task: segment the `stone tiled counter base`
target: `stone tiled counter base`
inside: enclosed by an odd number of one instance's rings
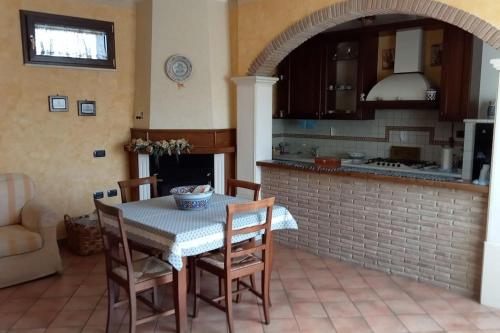
[[[478,295],[480,286],[483,244],[485,233],[487,206],[487,193],[478,192],[429,186],[366,179],[307,171],[275,168],[262,166],[262,192],[265,197],[275,196],[278,204],[286,206],[298,222],[299,231],[277,231],[275,238],[279,242],[324,256],[333,257],[390,273],[402,275],[471,295]]]

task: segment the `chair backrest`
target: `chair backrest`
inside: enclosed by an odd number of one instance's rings
[[[4,226],[18,224],[21,222],[21,210],[28,201],[34,198],[35,188],[33,181],[26,175],[19,173],[8,173],[6,174],[0,174],[0,226]]]
[[[237,192],[237,188],[242,188],[247,189],[253,191],[253,200],[256,201],[260,198],[259,197],[261,186],[260,184],[240,180],[232,179],[227,179],[226,182],[226,195],[231,196],[236,196]]]
[[[132,188],[133,189],[137,188],[142,185],[150,185],[151,191],[151,198],[155,198],[158,196],[157,183],[157,178],[154,174],[153,176],[141,178],[126,180],[117,182],[120,188],[122,202],[124,203],[132,201],[130,192]]]
[[[131,255],[129,248],[125,226],[123,222],[123,217],[122,210],[116,207],[107,205],[98,200],[94,200],[98,217],[99,225],[103,240],[107,274],[109,276],[111,272],[116,266],[120,265],[125,267],[127,272],[127,281],[134,281],[134,274]]]
[[[270,254],[268,250],[272,241],[271,232],[272,214],[275,198],[273,197],[257,201],[239,204],[231,204],[227,205],[227,215],[225,229],[225,265],[226,269],[231,267],[231,258],[252,254],[256,252],[264,252],[263,258],[264,262],[268,260]],[[265,209],[265,223],[259,224],[261,221],[254,225],[237,229],[233,229],[233,219],[235,214],[252,213],[258,214]],[[250,243],[242,250],[233,253],[232,242],[233,236],[255,233],[263,231],[264,229],[264,233],[261,244],[254,244]]]

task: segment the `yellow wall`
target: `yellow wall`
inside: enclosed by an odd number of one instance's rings
[[[233,75],[245,75],[247,72],[252,62],[265,47],[281,32],[285,30],[291,25],[301,19],[318,10],[343,0],[240,0],[237,11],[233,11],[233,16],[237,16],[237,41],[233,46],[233,53],[238,55],[236,61],[233,67],[237,70]],[[443,0],[439,2],[445,3],[480,17],[491,24],[500,27],[500,1],[496,0]]]
[[[122,145],[129,139],[129,129],[132,124],[134,85],[135,9],[129,5],[111,5],[105,2],[73,0],[1,0],[0,5],[0,121],[0,172],[22,172],[31,176],[37,185],[38,198],[55,210],[62,220],[64,213],[75,215],[90,212],[93,208],[92,191],[117,188],[116,181],[126,178],[129,171]],[[55,68],[23,65],[20,35],[19,9],[39,11],[106,20],[115,22],[117,70],[106,70]],[[49,113],[47,97],[56,94],[69,96],[70,111],[65,113]],[[78,117],[76,105],[78,99],[88,99],[97,101],[97,117]],[[91,155],[94,149],[106,149],[107,157],[95,159]]]

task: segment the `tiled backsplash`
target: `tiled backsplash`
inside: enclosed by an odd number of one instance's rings
[[[377,110],[374,120],[359,121],[329,120],[314,121],[312,126],[303,126],[304,121],[287,119],[273,119],[273,145],[277,146],[281,141],[289,144],[288,148],[291,153],[301,152],[309,153],[313,147],[319,147],[319,155],[337,155],[353,151],[366,153],[367,157],[389,157],[390,146],[408,146],[421,148],[421,159],[440,162],[442,146],[447,144],[449,138],[452,134],[452,122],[438,122],[438,110]],[[457,146],[455,153],[461,157],[463,139],[456,139]],[[455,131],[465,128],[463,123],[455,123]]]

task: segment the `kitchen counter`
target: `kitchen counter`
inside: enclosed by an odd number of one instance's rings
[[[274,234],[277,242],[312,252],[319,255],[344,260],[389,273],[408,277],[414,280],[423,281],[469,295],[478,295],[480,286],[483,247],[485,238],[488,197],[488,188],[449,180],[433,180],[349,170],[345,168],[331,168],[319,167],[312,163],[270,160],[256,163],[261,167],[261,189],[264,197],[275,197],[277,204],[287,207],[297,221],[299,229],[291,231],[279,231]]]
[[[275,160],[258,161],[256,165],[274,168],[283,169],[300,170],[326,174],[331,174],[366,179],[379,180],[405,184],[431,186],[445,188],[470,191],[480,193],[489,193],[489,186],[482,186],[473,184],[469,182],[465,182],[457,178],[442,176],[436,176],[421,174],[410,174],[396,171],[368,170],[363,170],[347,167],[331,168],[319,166],[313,163],[313,160],[282,160],[273,159]]]

